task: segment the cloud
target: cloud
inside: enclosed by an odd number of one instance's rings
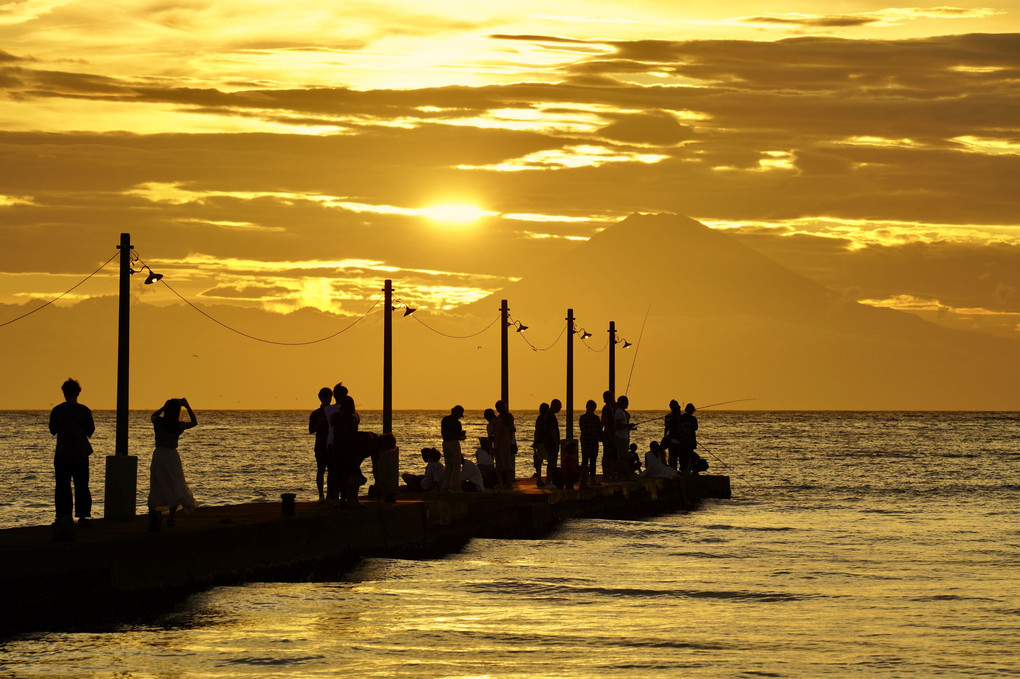
[[[913,285],[868,262],[880,252],[907,270],[923,270],[924,256],[894,248],[914,244],[929,254],[942,243],[966,271],[964,245],[1015,244],[1016,198],[1020,193],[1020,130],[1016,125],[1019,35],[964,35],[910,40],[846,40],[818,37],[775,41],[577,41],[565,38],[550,43],[578,49],[568,63],[550,62],[537,80],[475,86],[361,89],[250,81],[227,87],[199,79],[89,73],[87,65],[63,62],[60,68],[16,56],[0,58],[12,111],[67,111],[66,120],[85,120],[90,105],[110,107],[152,125],[156,109],[188,123],[163,134],[129,125],[99,133],[0,132],[0,152],[9,171],[0,182],[0,277],[28,271],[82,272],[104,260],[119,228],[129,228],[145,258],[172,264],[189,297],[221,285],[243,290],[254,282],[289,292],[289,309],[305,304],[325,309],[330,294],[371,295],[381,274],[424,290],[457,290],[447,300],[472,299],[536,268],[560,265],[571,244],[636,211],[682,213],[721,225],[740,224],[749,242],[843,292],[852,289],[871,299],[892,299],[899,294],[944,301],[955,308],[999,309],[1019,283],[1005,273],[985,286],[958,281],[957,297],[924,275]],[[443,202],[468,203],[487,215],[470,229],[454,231],[422,218],[430,206]],[[379,262],[343,278],[344,290],[322,285],[327,271],[273,268],[287,263],[344,261]],[[200,261],[262,262],[230,280],[209,268],[186,267],[191,256]],[[275,134],[223,133],[238,121],[272,124]],[[545,36],[500,34],[500,46]],[[793,235],[781,240],[772,229],[779,225]]]
[[[252,285],[242,286],[224,286],[220,285],[201,292],[200,296],[204,298],[215,298],[234,299],[256,301],[266,299],[278,299],[287,295],[293,291],[283,286]]]
[[[622,116],[599,131],[601,135],[613,140],[651,146],[671,146],[693,138],[695,135],[691,127],[683,125],[670,113],[662,111],[643,114],[635,114]]]
[[[902,22],[923,19],[980,19],[1001,14],[1005,11],[988,8],[968,8],[938,7],[936,8],[891,8],[870,12],[847,14],[810,14],[798,13],[768,14],[735,18],[726,23],[744,24],[758,26],[774,26],[813,28],[838,28],[859,27],[872,25],[885,26],[897,25]]]

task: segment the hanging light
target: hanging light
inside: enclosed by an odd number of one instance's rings
[[[623,340],[623,347],[621,347],[625,349],[628,348],[633,344],[626,340]]]
[[[164,274],[153,272],[149,266],[143,265],[141,269],[138,270],[130,269],[129,274],[139,273],[146,270],[149,272],[144,282],[145,285],[150,285],[162,279]]]
[[[582,328],[581,333],[581,338],[582,340],[586,340],[592,337],[592,333],[588,332]]]
[[[416,308],[413,308],[405,305],[405,308],[403,316],[406,317],[412,314],[416,311]]]
[[[524,325],[518,321],[517,322],[516,321],[517,325],[518,326],[516,332],[521,332],[529,328],[527,327],[529,326]]]

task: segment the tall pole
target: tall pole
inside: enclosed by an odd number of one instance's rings
[[[567,324],[567,355],[565,420],[566,418],[566,438],[571,441],[574,438],[573,433],[573,349],[574,327],[574,318],[573,309],[568,309]]]
[[[116,409],[115,455],[128,455],[129,374],[130,336],[130,288],[132,244],[130,234],[122,233],[119,247],[120,254],[118,345]]]
[[[508,303],[505,299],[501,301],[501,382],[500,397],[509,412],[509,360],[508,351],[509,343],[508,338],[509,316]]]
[[[386,278],[384,290],[385,295],[384,304],[385,313],[384,318],[383,376],[383,404],[382,425],[384,433],[392,433],[392,281]]]
[[[121,252],[120,259],[117,375],[115,442],[114,455],[106,457],[106,472],[104,494],[104,517],[108,519],[129,519],[135,516],[137,481],[137,457],[128,454],[129,387],[130,294],[131,260],[132,248],[130,234],[122,233],[118,248]]]
[[[616,361],[615,356],[616,336],[615,321],[610,321],[609,328],[609,362],[608,389],[612,394],[614,399],[616,398],[615,379]]]

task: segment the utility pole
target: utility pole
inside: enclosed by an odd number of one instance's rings
[[[384,290],[385,295],[384,304],[385,313],[384,318],[383,372],[383,402],[382,425],[383,433],[392,433],[392,281],[386,278]]]
[[[614,399],[616,398],[615,381],[616,360],[615,357],[616,336],[615,321],[610,321],[609,328],[609,362],[608,389],[612,394]]]
[[[129,519],[135,516],[137,481],[137,457],[128,455],[130,339],[130,302],[131,254],[133,249],[130,234],[122,233],[119,248],[120,252],[118,342],[115,445],[115,455],[106,457],[106,473],[104,499],[104,517],[112,519]]]
[[[566,429],[566,439],[571,440],[574,438],[573,431],[573,353],[574,325],[574,313],[572,308],[570,308],[566,319],[567,325],[567,357],[565,409]]]
[[[508,412],[510,411],[509,396],[509,362],[508,349],[509,345],[508,336],[509,318],[508,301],[505,299],[501,301],[501,381],[500,398],[506,407]]]

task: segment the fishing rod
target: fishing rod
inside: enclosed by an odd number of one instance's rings
[[[700,407],[699,410],[705,409],[721,405],[725,405],[734,403],[757,400],[762,400],[756,396],[755,398],[749,398],[739,399],[716,403]],[[669,415],[662,415],[635,423],[634,426],[661,419],[665,419]]]
[[[658,420],[664,420],[668,415],[659,416],[638,422],[632,424],[632,426],[638,426],[638,425]]]
[[[757,400],[761,400],[758,396],[753,398],[746,398],[733,400],[711,404],[706,406],[702,406],[697,409],[701,410],[721,405],[725,405],[734,403],[750,401]]]

